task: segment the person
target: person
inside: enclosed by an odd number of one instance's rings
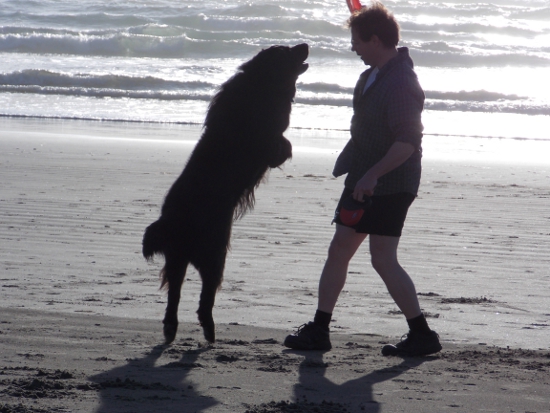
[[[442,349],[437,333],[431,330],[421,310],[413,281],[397,260],[397,249],[408,209],[417,195],[421,173],[421,143],[423,127],[421,119],[425,96],[413,68],[413,62],[406,47],[397,47],[399,39],[399,26],[393,15],[378,1],[352,14],[347,23],[351,31],[351,48],[369,68],[361,74],[355,88],[353,98],[353,115],[350,128],[351,138],[338,158],[333,173],[336,177],[347,173],[344,189],[337,207],[334,220],[336,227],[319,283],[318,294],[318,307],[313,321],[299,327],[298,331],[286,337],[284,346],[300,350],[330,350],[332,346],[330,341],[329,326],[338,297],[346,281],[348,265],[358,248],[368,236],[372,266],[384,282],[391,296],[407,320],[409,331],[396,345],[384,345],[382,355],[413,356],[433,354]],[[351,198],[356,202],[364,202],[365,196],[370,197],[368,205],[356,225],[343,222],[344,205]]]

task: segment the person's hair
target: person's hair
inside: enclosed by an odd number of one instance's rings
[[[364,6],[359,10],[354,12],[351,17],[347,20],[347,27],[352,30],[356,30],[362,41],[369,41],[373,35],[377,36],[386,48],[391,48],[397,46],[400,36],[399,34],[400,30],[399,25],[393,15],[383,4],[378,1],[372,1],[370,6]]]

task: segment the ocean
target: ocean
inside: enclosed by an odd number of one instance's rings
[[[350,50],[350,35],[344,24],[349,15],[345,0],[156,0],[152,2],[137,0],[102,1],[93,0],[0,0],[0,116],[198,125],[202,124],[209,101],[218,87],[234,73],[238,66],[272,44],[293,45],[304,42],[310,45],[309,70],[300,77],[290,127],[311,134],[346,134],[351,116],[351,95],[358,76],[366,68],[356,54]],[[386,5],[395,15],[401,26],[401,45],[409,48],[421,83],[426,93],[424,122],[426,135],[483,137],[550,140],[550,16],[550,1],[498,0],[487,3],[459,0],[450,0],[443,3],[416,1],[385,1]]]

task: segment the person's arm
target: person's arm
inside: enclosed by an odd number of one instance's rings
[[[393,170],[405,162],[415,151],[415,147],[411,144],[397,141],[390,148],[386,154],[382,159],[366,172],[364,176],[356,184],[353,194],[353,198],[361,202],[364,195],[368,196],[372,196],[375,188],[380,177]]]

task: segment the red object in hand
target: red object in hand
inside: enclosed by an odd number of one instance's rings
[[[338,216],[340,221],[343,225],[351,227],[359,223],[366,209],[372,205],[372,201],[370,197],[365,197],[363,202],[357,201],[351,196],[342,201]]]
[[[346,2],[350,11],[350,13],[352,13],[361,9],[362,7],[362,6],[359,0],[346,0]]]

